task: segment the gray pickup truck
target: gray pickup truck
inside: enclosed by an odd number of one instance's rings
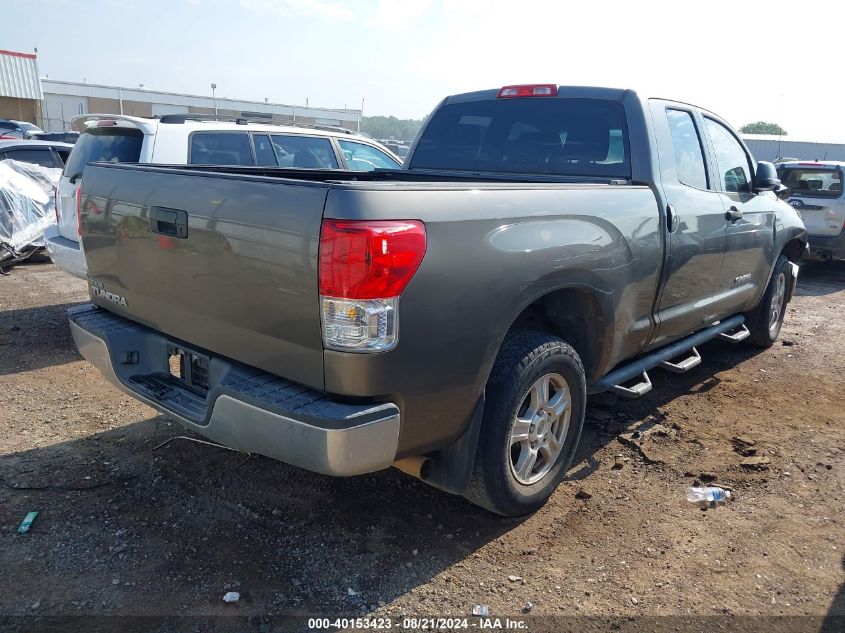
[[[401,170],[361,173],[246,167],[92,164],[85,172],[79,209],[92,303],[70,309],[71,330],[81,353],[117,386],[213,441],[322,473],[346,476],[397,466],[427,482],[503,515],[522,515],[539,507],[553,492],[573,459],[582,428],[588,394],[606,391],[633,398],[650,390],[653,371],[684,372],[701,362],[695,346],[717,337],[769,346],[778,335],[806,245],[806,232],[771,164],[756,163],[734,131],[718,116],[689,104],[641,97],[631,90],[545,85],[514,86],[447,97],[428,118]]]

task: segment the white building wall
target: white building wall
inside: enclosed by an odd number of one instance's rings
[[[153,116],[162,116],[170,114],[188,114],[190,111],[189,106],[183,105],[174,105],[153,103],[151,106]]]
[[[360,114],[360,110],[308,107],[264,102],[229,99],[218,97],[190,95],[134,88],[128,88],[51,80],[44,79],[42,84],[45,95],[55,95],[85,97],[91,97],[175,106],[196,107],[235,111],[273,114],[339,121],[357,121]]]
[[[70,121],[73,116],[89,113],[87,97],[45,93],[42,104],[43,130],[50,132],[60,132],[71,129]]]

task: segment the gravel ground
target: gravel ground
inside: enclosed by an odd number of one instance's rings
[[[523,520],[501,519],[393,470],[347,479],[323,477],[270,460],[179,440],[157,449],[162,442],[183,432],[174,422],[115,390],[75,352],[64,310],[86,299],[86,286],[46,263],[17,266],[0,279],[0,604],[7,625],[24,630],[44,616],[81,616],[74,629],[99,616],[247,616],[314,615],[469,616],[473,606],[484,603],[495,616],[527,617],[537,631],[542,616],[617,616],[616,629],[635,622],[645,631],[687,620],[630,618],[637,616],[717,617],[759,628],[759,616],[786,616],[794,630],[834,630],[845,618],[845,355],[845,265],[805,265],[778,344],[766,351],[714,341],[701,347],[703,365],[681,376],[655,371],[655,390],[639,401],[591,402],[582,448],[568,479],[543,509]],[[698,479],[732,487],[737,498],[727,506],[703,511],[685,504],[685,488]],[[17,534],[17,526],[30,509],[41,512],[27,535]],[[228,591],[240,592],[240,601],[227,605],[221,597]],[[600,620],[574,619],[582,631]],[[749,456],[763,458],[753,468],[740,463]],[[548,630],[563,630],[563,619]],[[183,630],[173,623],[160,630]]]

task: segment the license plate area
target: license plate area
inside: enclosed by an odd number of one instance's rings
[[[208,390],[208,381],[209,357],[177,345],[168,345],[167,351],[169,372],[172,377],[178,380],[187,388],[198,393],[205,394]]]

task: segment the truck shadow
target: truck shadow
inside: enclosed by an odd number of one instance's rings
[[[0,525],[9,526],[0,535],[0,568],[15,579],[0,595],[0,613],[12,614],[37,600],[52,613],[80,613],[78,605],[86,605],[83,613],[135,613],[152,604],[152,614],[211,614],[224,607],[221,598],[228,590],[241,592],[237,614],[360,614],[393,600],[436,577],[519,524],[517,520],[497,518],[459,498],[435,490],[393,469],[348,479],[321,476],[265,458],[179,440],[155,450],[164,441],[185,431],[160,416],[82,438],[0,456]],[[29,535],[22,539],[13,529],[31,509],[41,512]]]
[[[675,374],[659,369],[649,371],[654,386],[652,391],[640,398],[631,400],[609,394],[599,394],[589,398],[584,429],[579,450],[568,475],[569,479],[582,480],[587,478],[600,468],[600,463],[593,458],[594,454],[609,444],[618,443],[621,435],[637,430],[642,433],[656,424],[670,425],[658,411],[659,407],[685,395],[706,393],[721,383],[718,373],[736,366],[766,351],[765,349],[743,344],[734,344],[719,340],[713,340],[698,347],[703,359],[701,365],[684,374]],[[624,451],[620,444],[620,453]]]
[[[64,303],[37,307],[4,311],[0,313],[0,376],[29,371],[63,364],[81,359],[73,343],[68,323],[67,310],[78,303]]]
[[[845,579],[840,586],[823,621],[820,629],[820,633],[841,633],[845,628]],[[845,556],[843,556],[842,563],[842,569],[844,575],[845,573]]]

